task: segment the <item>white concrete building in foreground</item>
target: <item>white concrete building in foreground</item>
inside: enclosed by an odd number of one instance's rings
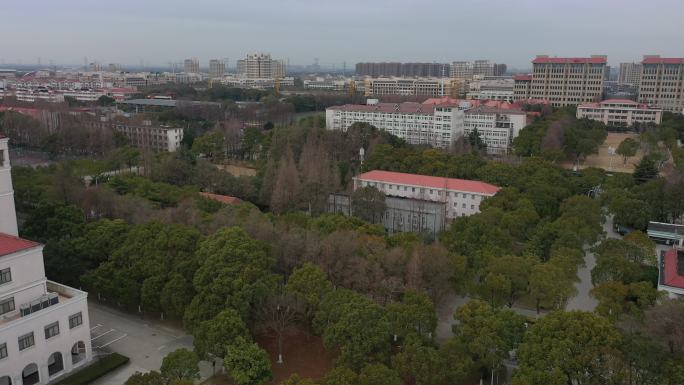
[[[579,119],[586,118],[602,122],[607,125],[627,127],[636,124],[644,124],[648,123],[661,124],[663,110],[655,107],[625,99],[610,99],[599,102],[582,104],[577,107],[576,117]]]
[[[480,212],[479,208],[482,201],[487,198],[495,195],[498,191],[499,187],[479,181],[421,175],[377,170],[373,170],[354,177],[354,189],[365,187],[374,187],[388,196],[440,203],[444,205],[447,220],[459,217],[472,215]]]
[[[56,381],[75,369],[87,364],[92,358],[87,300],[87,293],[46,279],[42,255],[43,245],[17,237],[17,226],[15,217],[8,151],[8,139],[0,136],[0,234],[0,385],[22,385],[47,384]]]

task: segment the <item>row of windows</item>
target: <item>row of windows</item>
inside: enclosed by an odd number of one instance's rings
[[[35,345],[35,339],[34,332],[31,332],[18,337],[18,347],[20,351],[22,351]],[[59,320],[44,327],[45,340],[48,340],[60,334]],[[80,312],[69,316],[69,327],[72,329],[82,324],[82,313]],[[8,357],[7,343],[0,343],[0,359]]]

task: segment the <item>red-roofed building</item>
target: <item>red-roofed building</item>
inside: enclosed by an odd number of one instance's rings
[[[662,253],[660,257],[659,276],[658,290],[666,291],[671,298],[675,298],[684,297],[684,249],[672,248]]]
[[[243,201],[236,197],[225,195],[216,194],[205,192],[200,192],[199,194],[203,197],[209,199],[225,204],[232,205],[238,205],[242,203]]]
[[[524,95],[524,89],[527,85],[527,80],[519,80],[517,99],[542,99],[549,100],[554,107],[561,107],[571,105],[577,105],[583,103],[599,101],[602,97],[604,80],[606,72],[607,56],[594,56],[583,58],[562,58],[539,55],[532,61],[533,67],[532,79],[529,85],[529,95]]]
[[[642,68],[639,85],[639,102],[659,107],[666,111],[678,113],[684,113],[684,58],[662,58],[656,55],[644,56],[642,63]]]
[[[611,99],[598,102],[581,104],[577,108],[576,115],[577,119],[586,118],[602,122],[607,125],[612,126],[627,127],[636,124],[648,124],[646,123],[660,124],[662,120],[662,109],[653,107],[627,99]]]
[[[420,201],[426,201],[444,204],[447,218],[451,219],[463,216],[467,216],[478,213],[480,204],[485,199],[498,193],[499,187],[479,181],[440,177],[377,170],[373,170],[359,175],[354,178],[354,189],[365,187],[375,187],[386,195]]]
[[[0,233],[0,257],[16,253],[36,247],[40,247],[42,246],[38,243],[20,238],[19,237],[3,233]]]

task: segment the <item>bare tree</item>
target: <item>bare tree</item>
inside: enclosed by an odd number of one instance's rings
[[[268,297],[257,309],[257,327],[260,331],[273,334],[277,340],[278,357],[277,362],[283,364],[283,345],[285,333],[293,326],[302,319],[303,308],[293,295],[281,293]]]

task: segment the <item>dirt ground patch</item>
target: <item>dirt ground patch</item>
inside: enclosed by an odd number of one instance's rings
[[[609,147],[616,150],[620,143],[627,138],[632,138],[638,141],[638,135],[631,133],[616,133],[610,132],[603,144],[598,148],[598,154],[594,154],[587,157],[584,162],[580,165],[580,169],[595,167],[601,168],[610,172],[621,172],[632,173],[634,169],[644,155],[643,151],[639,149],[636,155],[627,159],[627,163],[623,165],[623,157],[617,154],[610,155]],[[569,162],[562,165],[566,168],[573,168],[573,163]]]
[[[230,164],[217,164],[216,166],[220,169],[227,172],[236,177],[243,176],[256,176],[257,171],[256,168],[246,166],[242,165]]]
[[[277,340],[274,336],[266,335],[260,335],[255,338],[257,343],[268,352],[271,362],[274,378],[268,385],[276,385],[287,379],[293,374],[297,374],[303,378],[320,379],[333,367],[334,354],[326,350],[320,337],[312,335],[310,336],[300,330],[291,330],[285,338],[283,342],[283,364],[277,363]]]

